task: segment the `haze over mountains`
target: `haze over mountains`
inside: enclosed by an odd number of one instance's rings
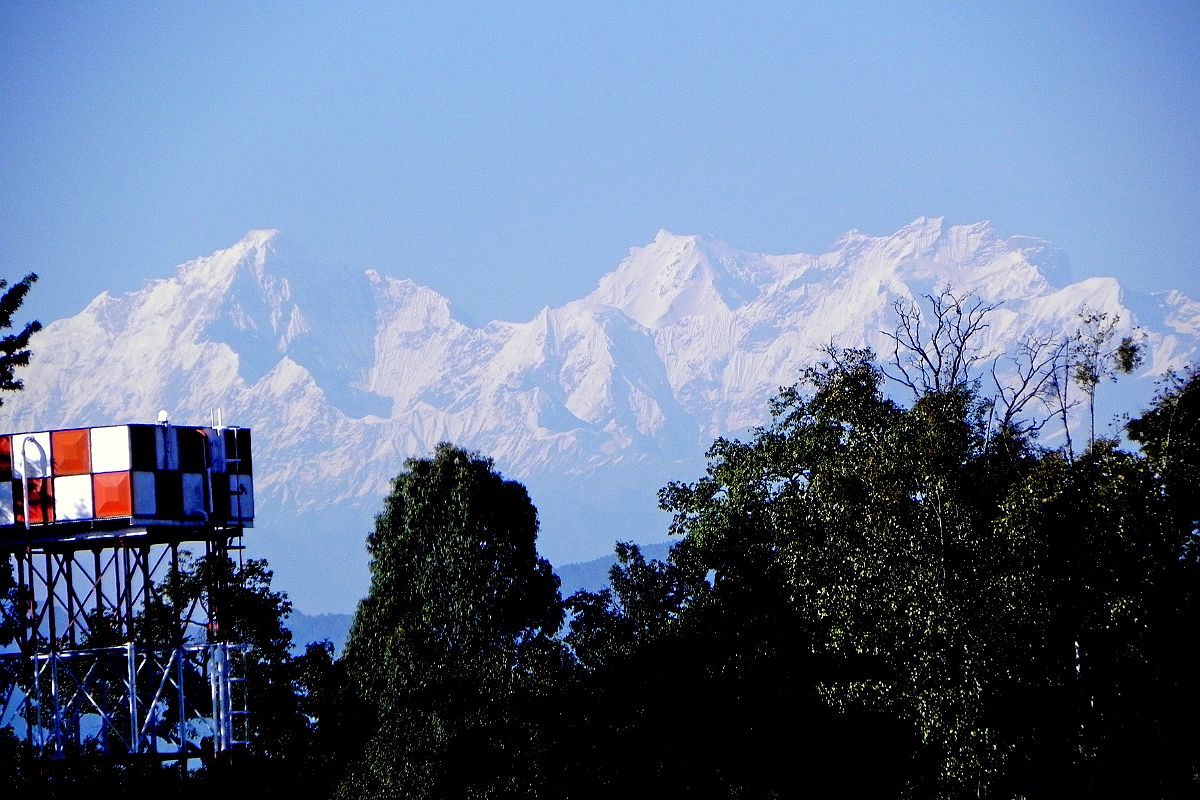
[[[691,480],[703,472],[703,452],[714,437],[765,422],[768,398],[799,375],[827,343],[888,349],[882,331],[893,329],[892,304],[947,285],[1003,305],[992,313],[981,345],[994,354],[1034,330],[1073,330],[1081,308],[1102,311],[1145,329],[1149,354],[1134,396],[1148,398],[1153,376],[1194,359],[1200,346],[1200,304],[1178,292],[1130,298],[1111,277],[1071,282],[1064,257],[1045,241],[1000,235],[985,223],[958,227],[922,217],[889,237],[848,232],[824,254],[768,255],[748,253],[713,239],[660,232],[651,243],[636,248],[586,296],[521,322],[493,321],[476,328],[456,318],[450,300],[423,286],[373,270],[354,273],[295,257],[276,231],[254,231],[232,246],[182,265],[170,276],[121,297],[100,294],[78,315],[49,324],[35,339],[24,392],[4,400],[0,422],[8,431],[153,420],[165,408],[176,423],[208,423],[211,409],[222,408],[226,422],[254,428],[258,525],[247,537],[248,556],[267,556],[277,573],[277,583],[307,612],[349,610],[366,589],[364,536],[392,477],[408,455],[427,454],[438,441],[451,441],[491,455],[504,475],[525,481],[542,516],[541,551],[558,564],[603,556],[617,539],[661,541],[668,521],[656,508],[655,491],[669,480]],[[37,314],[36,288],[29,309]]]

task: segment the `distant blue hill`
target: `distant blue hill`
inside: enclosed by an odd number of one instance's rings
[[[560,591],[564,599],[579,590],[596,591],[609,585],[609,571],[616,561],[615,554],[592,560],[558,566],[555,570],[561,581]],[[656,559],[664,561],[673,542],[662,542],[661,543],[638,545],[646,560]]]
[[[353,616],[352,614],[332,613],[309,615],[294,610],[285,623],[293,635],[293,653],[302,654],[307,644],[327,639],[334,645],[336,655],[340,655],[346,641]]]
[[[340,654],[345,644],[353,616],[352,614],[331,613],[310,615],[295,610],[286,622],[293,635],[293,650],[300,654],[308,643],[327,639],[333,644],[336,654]],[[616,561],[615,554],[584,562],[567,564],[556,567],[555,571],[561,582],[560,590],[564,599],[580,590],[597,591],[609,584],[609,571]],[[665,559],[673,541],[639,546],[646,559]]]

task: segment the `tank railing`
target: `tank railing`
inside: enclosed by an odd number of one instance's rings
[[[24,520],[24,526],[27,532],[30,532],[31,505],[28,486],[29,472],[29,460],[27,452],[27,448],[30,443],[34,444],[41,453],[43,461],[48,461],[48,455],[34,436],[30,435],[24,438],[21,448],[22,466],[22,504]]]

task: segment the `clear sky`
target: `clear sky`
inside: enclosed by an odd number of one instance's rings
[[[585,293],[634,246],[649,242],[658,228],[711,235],[744,249],[766,252],[821,252],[848,228],[886,235],[920,215],[945,216],[952,224],[990,219],[1002,233],[1048,238],[1068,253],[1075,277],[1112,274],[1139,291],[1179,288],[1200,299],[1200,3],[1043,3],[398,3],[207,2],[19,3],[0,1],[0,275],[42,274],[29,308],[45,321],[76,312],[99,291],[129,292],[187,260],[233,243],[251,228],[276,227],[313,259],[412,278],[449,296],[472,320],[521,319]]]

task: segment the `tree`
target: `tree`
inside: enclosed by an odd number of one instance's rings
[[[362,751],[351,763],[337,793],[347,797],[485,797],[534,793],[539,783],[539,734],[532,714],[543,705],[544,680],[563,659],[555,634],[563,618],[557,578],[536,551],[537,515],[524,487],[497,474],[490,459],[441,443],[431,458],[408,459],[367,539],[372,585],[356,611],[344,657],[352,697],[361,711]]]
[[[1036,436],[1055,414],[1063,420],[1067,451],[1071,449],[1070,431],[1066,420],[1072,403],[1065,393],[1066,381],[1062,380],[1069,355],[1069,340],[1059,334],[1042,334],[1034,333],[1018,341],[1012,353],[1002,357],[1009,365],[1009,370],[1002,376],[999,366],[1001,358],[992,363],[991,373],[994,395],[992,412],[998,430],[1016,432],[1026,436]],[[1039,401],[1044,413],[1029,415],[1035,406],[1033,401]]]
[[[1095,403],[1098,387],[1104,378],[1116,380],[1116,373],[1130,374],[1143,362],[1141,342],[1133,334],[1117,338],[1119,317],[1085,308],[1080,314],[1080,323],[1070,345],[1071,377],[1087,397],[1089,416],[1089,446],[1095,445]]]
[[[15,375],[18,369],[28,365],[31,355],[28,348],[31,337],[42,328],[41,323],[35,320],[25,324],[19,332],[5,335],[0,339],[0,391],[14,392],[23,389],[23,382]],[[6,555],[0,565],[0,648],[5,648],[14,640],[23,621],[20,610],[21,602],[14,579],[11,559]],[[13,330],[13,317],[21,306],[37,275],[30,272],[20,281],[10,287],[6,279],[0,279],[0,330]],[[16,753],[21,749],[11,731],[0,729],[0,764],[16,766]],[[5,674],[5,670],[15,670],[15,665],[0,665],[0,690],[12,684],[16,678],[15,674]],[[10,780],[13,786],[17,785],[15,773],[0,776],[0,787]]]
[[[31,353],[28,347],[32,335],[41,329],[40,321],[34,320],[25,324],[20,332],[3,336],[0,340],[0,391],[14,392],[23,389],[23,382],[15,376],[17,369],[28,365]],[[0,647],[10,644],[16,636],[21,617],[17,611],[19,603],[13,578],[11,560],[6,556],[0,568]],[[0,279],[0,330],[13,329],[13,317],[20,307],[32,285],[38,279],[36,274],[30,273],[10,288],[6,279]]]
[[[23,388],[23,382],[14,375],[17,369],[28,365],[32,353],[28,348],[31,337],[43,327],[36,319],[25,324],[19,332],[5,335],[0,340],[0,391],[17,391]],[[30,273],[10,288],[6,279],[0,279],[0,291],[4,291],[0,298],[0,329],[8,330],[13,328],[13,316],[21,306],[32,285],[37,279],[37,274]]]
[[[296,756],[306,747],[310,725],[301,713],[299,677],[295,660],[291,655],[292,635],[285,625],[293,606],[286,593],[272,589],[273,574],[264,559],[247,559],[237,562],[226,556],[204,556],[193,560],[186,554],[181,554],[178,574],[171,572],[163,581],[159,591],[168,599],[169,607],[150,609],[170,619],[196,602],[214,613],[219,627],[215,632],[221,641],[245,645],[246,696],[251,704],[247,733],[252,745],[248,752],[249,760],[256,762],[255,769],[261,771],[264,763]],[[151,635],[151,641],[170,641],[171,633],[164,630]]]
[[[986,787],[997,770],[998,746],[983,709],[988,683],[985,644],[999,624],[995,606],[984,602],[978,569],[1001,550],[984,523],[988,499],[972,491],[978,485],[1004,487],[1004,472],[981,456],[985,437],[981,409],[960,366],[949,381],[931,377],[911,409],[903,409],[881,393],[883,375],[869,351],[849,351],[808,371],[806,384],[783,391],[772,405],[773,422],[745,442],[718,441],[711,452],[708,475],[695,484],[675,484],[662,494],[664,507],[676,513],[675,530],[686,536],[691,550],[714,575],[714,593],[760,598],[739,600],[739,606],[779,597],[789,609],[794,637],[803,637],[813,658],[833,666],[819,675],[820,693],[830,707],[845,715],[875,713],[903,723],[917,744],[912,791],[933,796]]]
[[[569,779],[561,797],[661,796],[683,798],[767,798],[834,795],[893,796],[904,770],[891,756],[903,752],[904,731],[875,714],[831,710],[819,695],[818,684],[846,667],[814,656],[809,626],[769,567],[769,551],[749,535],[736,542],[754,550],[736,567],[737,575],[707,576],[696,568],[704,561],[689,537],[675,547],[666,562],[647,561],[635,545],[617,544],[610,589],[574,594],[567,603],[573,615],[567,640],[581,665],[564,703],[568,724],[557,740],[563,743],[558,757]],[[871,770],[859,768],[869,758]]]
[[[273,574],[265,560],[232,558],[216,554],[194,557],[186,550],[156,586],[155,599],[144,607],[135,630],[135,639],[147,648],[204,643],[212,638],[245,647],[238,659],[237,677],[246,683],[235,692],[245,699],[249,714],[236,731],[250,742],[217,758],[211,758],[172,789],[200,796],[232,791],[264,798],[289,797],[329,782],[330,778],[316,746],[315,719],[307,713],[307,669],[314,656],[292,657],[292,635],[285,625],[293,605],[284,592],[272,589]],[[187,664],[183,680],[190,690],[208,694],[205,678],[193,664]],[[144,786],[144,779],[131,772],[122,779],[122,789],[132,795]],[[163,715],[167,725],[176,711]],[[173,705],[174,697],[167,692],[166,702]],[[203,620],[217,625],[198,625]]]
[[[1060,796],[1111,791],[1180,797],[1195,789],[1196,756],[1186,746],[1185,722],[1196,710],[1197,694],[1187,676],[1195,660],[1199,554],[1194,535],[1194,483],[1183,477],[1195,459],[1193,379],[1172,381],[1152,409],[1134,427],[1158,456],[1146,460],[1100,441],[1078,460],[1037,447],[1017,430],[994,435],[987,422],[990,402],[979,398],[971,380],[928,380],[904,382],[917,396],[907,409],[883,395],[883,374],[868,351],[848,351],[820,364],[772,403],[772,420],[745,441],[717,440],[706,475],[693,484],[674,483],[660,494],[664,508],[675,513],[673,531],[684,537],[670,555],[686,575],[709,574],[712,588],[692,592],[680,605],[679,617],[712,631],[731,623],[769,652],[780,631],[802,645],[792,662],[812,665],[791,677],[811,681],[830,708],[846,714],[873,712],[902,727],[891,743],[911,748],[898,770],[911,797]],[[1171,497],[1189,497],[1190,509],[1172,512]],[[587,641],[606,643],[591,624]],[[719,609],[704,623],[702,609]]]
[[[887,374],[889,378],[906,387],[917,397],[930,393],[948,392],[968,386],[976,381],[975,366],[982,358],[978,340],[988,327],[987,316],[998,304],[988,304],[971,293],[956,294],[946,286],[935,296],[931,294],[922,295],[928,307],[924,311],[916,301],[905,303],[898,300],[892,305],[898,321],[893,331],[883,334],[893,342],[892,365],[897,372]]]
[[[1171,371],[1161,380],[1151,408],[1139,417],[1129,421],[1127,428],[1130,439],[1139,444],[1151,464],[1163,480],[1181,526],[1194,534],[1200,531],[1200,458],[1200,364],[1194,364],[1180,372]],[[1194,547],[1200,547],[1200,543],[1193,539]]]

